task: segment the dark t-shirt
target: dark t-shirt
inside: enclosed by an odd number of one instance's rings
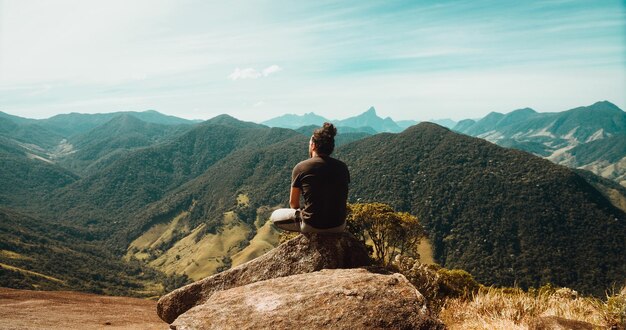
[[[296,187],[301,189],[304,200],[304,206],[301,210],[301,214],[303,221],[309,225],[319,229],[325,229],[340,226],[345,222],[347,197],[350,178],[348,169],[345,163],[331,157],[325,156],[317,156],[308,159],[297,164],[294,168],[292,174],[292,187]]]

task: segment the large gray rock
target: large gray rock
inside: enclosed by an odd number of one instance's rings
[[[424,298],[402,274],[383,275],[371,273],[364,269],[334,269],[267,280],[215,293],[206,302],[191,309],[178,317],[170,327],[177,330],[196,329],[443,329],[444,325],[430,314]]]
[[[180,288],[162,297],[157,303],[157,315],[166,322],[171,323],[180,315],[196,305],[203,304],[216,292],[260,281],[287,276],[314,272],[322,269],[355,268],[370,265],[371,261],[364,245],[347,232],[342,234],[318,234],[300,235],[295,238],[284,243],[263,255],[239,266]]]

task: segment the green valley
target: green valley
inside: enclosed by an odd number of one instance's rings
[[[114,294],[157,295],[168,288],[236,266],[267,251],[278,243],[277,233],[266,222],[273,208],[287,206],[292,166],[306,158],[311,126],[299,129],[272,128],[222,115],[202,123],[150,123],[132,114],[121,114],[99,124],[74,130],[57,128],[49,145],[37,146],[37,138],[23,141],[10,131],[4,131],[0,159],[5,159],[2,172],[3,244],[0,248],[1,285],[24,288],[73,289]],[[587,172],[576,172],[524,152],[503,148],[480,139],[466,136],[434,124],[422,123],[399,133],[372,133],[365,129],[348,129],[338,136],[337,158],[344,160],[351,170],[350,202],[380,201],[417,216],[429,234],[435,261],[445,267],[466,269],[484,284],[536,286],[549,282],[599,295],[612,284],[622,281],[626,273],[624,255],[626,238],[625,191],[620,186]],[[71,152],[57,153],[57,157],[48,157],[62,140],[72,146]],[[41,124],[13,119],[11,126]],[[28,155],[37,147],[42,151],[39,159]],[[519,115],[534,115],[526,110]]]

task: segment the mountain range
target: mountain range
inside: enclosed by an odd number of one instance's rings
[[[482,138],[507,148],[512,148],[529,152],[562,165],[577,169],[584,169],[622,184],[626,185],[626,131],[624,127],[624,112],[609,101],[602,101],[594,104],[556,113],[541,113],[529,108],[519,109],[506,114],[493,112],[480,119],[467,119],[456,122],[450,119],[433,119],[429,121],[467,135]],[[339,133],[350,133],[339,140],[352,141],[382,132],[399,132],[419,122],[415,121],[393,121],[390,117],[382,118],[377,115],[375,109],[372,107],[360,115],[342,120],[330,120],[312,113],[299,116],[292,114],[280,116],[262,123],[269,126],[295,129],[319,126],[327,120],[339,126]],[[363,133],[358,136],[352,133]]]
[[[278,236],[266,221],[272,209],[286,205],[291,168],[307,156],[307,141],[314,126],[296,129],[272,128],[222,115],[201,123],[171,121],[166,124],[143,121],[137,113],[119,113],[89,130],[74,127],[74,119],[55,128],[39,121],[3,117],[5,124],[0,132],[0,197],[3,222],[0,249],[0,285],[28,288],[70,288],[114,294],[151,295],[190,278],[197,279],[245,262],[276,246]],[[429,233],[436,261],[445,266],[465,269],[487,284],[533,286],[548,282],[597,294],[625,277],[626,217],[620,207],[626,205],[625,188],[587,172],[575,172],[524,152],[499,147],[481,139],[459,134],[434,124],[422,123],[397,133],[348,132],[338,136],[337,157],[347,162],[352,174],[350,201],[381,201],[418,216]],[[100,260],[104,268],[75,266],[80,258]],[[127,266],[123,281],[107,274]],[[50,245],[45,249],[33,249],[33,240]],[[32,127],[45,129],[51,134],[39,134]],[[590,139],[592,132],[577,138]]]
[[[383,118],[378,116],[374,107],[370,107],[367,111],[359,115],[340,120],[330,120],[313,113],[307,113],[303,115],[287,114],[262,122],[262,124],[272,127],[278,127],[294,129],[304,126],[314,125],[319,127],[325,122],[331,122],[336,126],[340,132],[347,130],[351,132],[357,131],[369,133],[373,131],[374,133],[389,132],[399,133],[404,129],[417,123],[416,121],[408,120],[400,121],[396,122],[389,117]]]
[[[480,120],[462,120],[452,129],[461,133],[485,139],[502,146],[526,151],[566,166],[588,170],[622,184],[626,185],[626,113],[615,105],[605,100],[592,105],[555,113],[539,113],[529,108],[516,110],[507,114],[492,112]]]

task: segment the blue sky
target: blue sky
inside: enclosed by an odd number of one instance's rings
[[[225,112],[243,120],[261,121],[286,113],[316,113],[335,120],[353,116],[375,106],[380,115],[398,119],[479,118],[492,111],[507,112],[528,106],[542,112],[565,110],[607,99],[626,110],[626,3],[622,1],[286,1],[188,1],[136,0],[132,1],[0,0],[0,111],[31,118],[45,118],[59,113],[78,112],[85,113],[153,110],[190,119],[207,119]]]

